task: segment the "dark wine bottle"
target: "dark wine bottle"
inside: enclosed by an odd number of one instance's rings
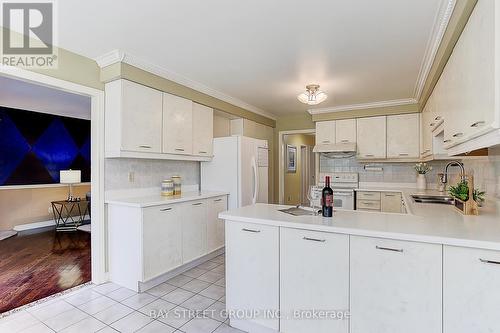
[[[330,177],[326,175],[325,180],[325,186],[322,191],[322,215],[325,217],[332,217],[333,213],[333,191],[330,186]]]

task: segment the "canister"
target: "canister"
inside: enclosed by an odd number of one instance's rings
[[[174,195],[181,195],[181,177],[179,176],[172,176],[171,178],[173,182],[174,191]]]
[[[173,196],[174,194],[174,184],[173,180],[169,179],[165,180],[163,180],[161,186],[161,195],[164,196]]]

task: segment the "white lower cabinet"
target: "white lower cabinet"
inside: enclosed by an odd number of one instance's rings
[[[207,217],[208,215],[207,224],[207,247],[209,252],[215,250],[224,246],[224,235],[225,231],[224,224],[224,220],[218,218],[218,214],[226,210],[227,210],[227,196],[208,199],[207,202]]]
[[[440,245],[373,238],[350,236],[350,285],[351,333],[423,333],[437,333],[442,331],[442,246]]]
[[[500,252],[494,251],[448,246],[444,246],[443,293],[443,305],[444,333],[481,333],[500,332],[499,308],[500,296]]]
[[[279,307],[279,227],[229,221],[226,224],[226,308],[230,311],[235,311],[241,315],[230,319],[231,326],[249,332],[264,332],[268,330],[278,331],[279,325],[279,318],[265,318],[262,312],[253,316],[252,311],[259,310],[278,311]]]
[[[180,236],[182,233],[182,224],[179,213],[179,208],[174,205],[167,206],[151,207],[143,210],[143,252],[144,280],[148,280],[174,268],[182,264],[182,245]],[[161,237],[161,242],[157,241]]]
[[[324,310],[332,316],[338,316],[339,312],[347,311],[349,307],[349,236],[345,235],[285,228],[281,228],[280,235],[280,296],[281,312],[280,331],[290,333],[314,332],[319,333],[323,332],[327,333],[348,332],[349,324],[348,319],[305,319],[312,314],[311,310]],[[301,313],[293,313],[298,310],[308,310]]]
[[[207,234],[206,213],[207,215],[206,207],[207,205],[205,201],[197,201],[183,204],[180,207],[180,217],[182,220],[182,251],[183,261],[187,262],[206,254],[207,250]]]

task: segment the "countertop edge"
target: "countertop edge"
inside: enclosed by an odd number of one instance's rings
[[[152,207],[157,206],[174,204],[205,199],[216,197],[229,195],[229,192],[216,192],[212,192],[202,193],[198,195],[187,196],[179,198],[175,198],[169,199],[165,198],[161,200],[162,197],[159,195],[160,200],[156,201],[142,202],[131,202],[127,200],[142,198],[143,197],[131,198],[113,199],[105,200],[105,204],[112,205],[126,206],[130,207],[141,208]],[[149,198],[153,196],[147,196],[143,198]]]

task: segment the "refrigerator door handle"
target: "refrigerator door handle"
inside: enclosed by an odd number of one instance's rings
[[[256,162],[255,157],[252,157],[253,185],[253,191],[252,203],[255,204],[256,204],[257,200],[258,188],[258,171]]]

